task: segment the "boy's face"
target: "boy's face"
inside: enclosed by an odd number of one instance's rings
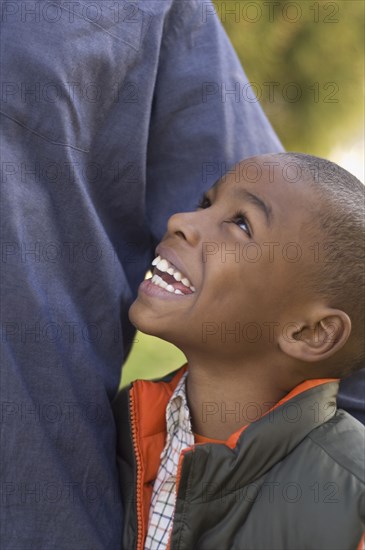
[[[170,263],[155,267],[153,272],[170,284],[175,280],[171,268],[180,271],[183,277],[188,279],[195,290],[189,290],[181,283],[174,282],[171,286],[184,294],[169,292],[149,280],[141,283],[137,298],[130,308],[130,320],[142,331],[166,339],[181,348],[188,355],[192,350],[239,358],[243,352],[250,354],[261,353],[275,344],[275,331],[283,331],[288,324],[296,322],[296,312],[303,308],[310,297],[308,286],[304,284],[318,247],[310,238],[314,200],[311,189],[301,178],[297,182],[298,172],[293,163],[268,156],[253,157],[241,163],[207,192],[200,208],[196,212],[176,214],[169,219],[167,232],[155,252]],[[170,274],[165,271],[169,266]]]

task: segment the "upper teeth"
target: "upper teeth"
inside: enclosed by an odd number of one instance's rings
[[[158,270],[162,272],[166,272],[174,277],[175,280],[179,282],[179,281],[194,292],[195,290],[194,286],[191,283],[187,277],[186,277],[180,272],[169,262],[165,259],[158,256],[153,260],[152,265],[157,267]],[[165,290],[170,290],[167,286]],[[173,288],[172,285],[168,285],[168,286]]]

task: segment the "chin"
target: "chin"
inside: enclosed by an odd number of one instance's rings
[[[129,308],[128,315],[130,322],[134,325],[136,329],[142,331],[140,332],[145,332],[143,320],[146,318],[145,311],[142,311],[146,308],[141,307],[138,303],[138,299],[136,299]]]
[[[158,336],[162,337],[156,327],[156,318],[152,314],[151,310],[140,304],[139,300],[137,298],[132,304],[129,309],[128,314],[130,322],[141,332],[153,336]]]
[[[175,332],[171,330],[171,322],[165,321],[163,319],[159,320],[150,308],[147,308],[143,305],[142,305],[137,298],[131,305],[128,313],[130,322],[142,333],[159,338],[176,346],[180,349],[181,340]]]

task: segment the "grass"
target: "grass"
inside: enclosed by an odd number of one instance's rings
[[[134,341],[132,349],[124,366],[122,372],[121,387],[127,385],[132,381],[138,379],[148,379],[157,378],[177,369],[185,363],[186,359],[183,353],[176,347],[158,338],[150,336],[137,332]]]

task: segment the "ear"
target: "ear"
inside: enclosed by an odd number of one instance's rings
[[[291,323],[287,325],[287,330],[284,329],[280,335],[278,343],[282,351],[288,355],[296,359],[307,362],[312,362],[321,361],[328,358],[333,355],[342,348],[350,336],[351,330],[351,321],[348,315],[344,311],[328,308],[324,308],[314,314],[314,319],[307,323]]]

